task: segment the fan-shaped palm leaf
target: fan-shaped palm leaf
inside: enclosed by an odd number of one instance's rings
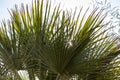
[[[113,79],[116,77],[114,76],[109,78],[108,75],[112,74],[112,70],[115,70],[114,65],[116,65],[118,61],[115,60],[119,54],[119,49],[115,48],[117,47],[116,42],[117,40],[114,35],[109,35],[109,32],[108,23],[105,23],[104,20],[107,14],[103,12],[104,10],[96,8],[89,14],[87,16],[87,13],[89,9],[88,8],[84,14],[85,15],[81,15],[82,11],[82,7],[78,15],[76,14],[72,14],[66,11],[61,10],[59,5],[52,9],[51,11],[51,3],[49,2],[48,1],[45,5],[43,0],[41,1],[37,0],[32,4],[32,8],[30,10],[27,5],[26,8],[22,5],[20,12],[15,6],[15,10],[10,11],[11,16],[11,20],[7,23],[3,22],[2,28],[0,30],[0,61],[2,65],[0,66],[1,76],[4,77],[3,73],[6,74],[11,74],[15,76],[10,79],[14,80],[18,79],[16,80],[22,79],[21,75],[19,73],[20,69],[21,70],[27,71],[30,80],[36,80],[34,79],[38,78],[41,80],[56,80],[54,79],[61,80],[71,79],[73,77],[90,80],[102,79]],[[7,78],[9,76],[6,76],[6,80]]]

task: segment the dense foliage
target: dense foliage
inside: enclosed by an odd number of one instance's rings
[[[38,80],[36,79],[43,80],[68,80],[72,79],[81,80],[118,80],[119,78],[119,51],[119,47],[117,44],[117,37],[109,32],[110,27],[108,27],[109,22],[104,21],[106,16],[107,16],[107,12],[106,14],[103,9],[96,8],[92,10],[90,14],[88,13],[89,9],[86,10],[83,16],[83,9],[81,8],[78,14],[74,12],[74,14],[70,13],[69,11],[65,11],[59,8],[61,6],[51,7],[51,2],[47,1],[49,2],[44,3],[44,0],[41,1],[37,0],[36,1],[32,3],[32,7],[28,9],[28,6],[23,6],[23,4],[19,10],[15,5],[15,9],[10,11],[11,16],[11,20],[8,20],[8,23],[4,22],[2,24],[0,30],[0,80]]]

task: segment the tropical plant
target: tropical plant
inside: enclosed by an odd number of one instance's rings
[[[77,15],[74,11],[74,15],[68,11],[61,10],[59,5],[53,8],[51,6],[51,2],[47,1],[48,2],[44,3],[44,0],[41,1],[37,0],[36,1],[32,3],[32,6],[29,10],[28,6],[24,7],[23,4],[20,10],[15,5],[15,9],[10,11],[11,16],[11,20],[8,20],[8,23],[4,22],[2,23],[0,31],[0,65],[1,63],[0,70],[1,73],[0,78],[2,80],[57,80],[70,80],[74,79],[79,80],[108,80],[119,79],[119,53],[119,46],[117,46],[117,37],[114,35],[109,34],[109,29],[112,29],[111,28],[107,26],[110,22],[106,23],[104,20],[108,13],[104,13],[103,9],[96,8],[89,14],[89,10],[88,8],[85,12],[83,16],[82,13],[82,7]]]

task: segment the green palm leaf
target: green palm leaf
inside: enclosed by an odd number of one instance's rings
[[[109,35],[109,30],[112,29],[108,27],[109,23],[105,23],[105,19],[107,15],[104,11],[103,9],[96,8],[89,14],[88,15],[89,10],[88,8],[85,12],[83,16],[82,14],[82,10],[83,10],[81,7],[79,14],[74,14],[67,12],[69,11],[64,11],[60,9],[60,5],[53,8],[51,6],[51,2],[47,1],[45,5],[43,0],[42,1],[36,0],[36,1],[32,3],[32,6],[30,10],[27,5],[26,8],[22,5],[20,10],[19,11],[16,5],[15,9],[10,11],[11,16],[11,20],[8,21],[8,23],[3,22],[0,31],[0,62],[1,64],[0,69],[1,75],[1,79],[8,80],[26,80],[23,78],[25,78],[21,73],[20,75],[20,71],[23,70],[23,75],[26,70],[25,74],[27,74],[30,80],[34,80],[37,78],[41,80],[68,80],[74,77],[79,79],[90,80],[104,80],[108,79],[112,80],[115,78],[117,78],[116,75],[109,77],[108,76],[113,74],[113,71],[120,68],[118,68],[119,60],[115,58],[117,58],[119,54],[119,50],[116,43],[117,39],[115,35]]]

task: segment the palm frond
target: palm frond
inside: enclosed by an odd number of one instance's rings
[[[12,79],[13,80],[21,80],[25,78],[20,72],[21,70],[26,71],[28,76],[30,80],[36,80],[34,79],[38,78],[41,80],[58,80],[62,79],[61,80],[65,79],[68,80],[74,77],[82,79],[93,80],[99,79],[103,80],[104,79],[108,79],[108,75],[110,75],[117,69],[119,61],[115,61],[118,56],[120,51],[116,48],[117,44],[116,45],[117,40],[116,36],[112,35],[109,35],[109,30],[112,28],[107,26],[110,23],[105,23],[105,21],[104,21],[107,16],[103,9],[96,8],[89,14],[88,15],[89,9],[89,7],[85,12],[83,16],[82,13],[83,8],[81,8],[79,13],[74,12],[74,14],[67,12],[69,11],[64,11],[60,9],[60,5],[53,8],[50,6],[52,5],[50,1],[47,1],[45,5],[44,0],[38,1],[40,0],[36,0],[32,4],[31,8],[26,7],[22,4],[20,11],[16,5],[14,10],[9,11],[11,15],[11,20],[8,21],[8,23],[3,22],[0,31],[0,64],[1,79],[5,79],[10,78],[8,80]],[[110,77],[111,80],[117,77],[113,76],[111,77],[113,78]],[[7,74],[7,76],[4,75]],[[102,76],[102,78],[99,77]],[[1,78],[4,77],[6,78]]]

